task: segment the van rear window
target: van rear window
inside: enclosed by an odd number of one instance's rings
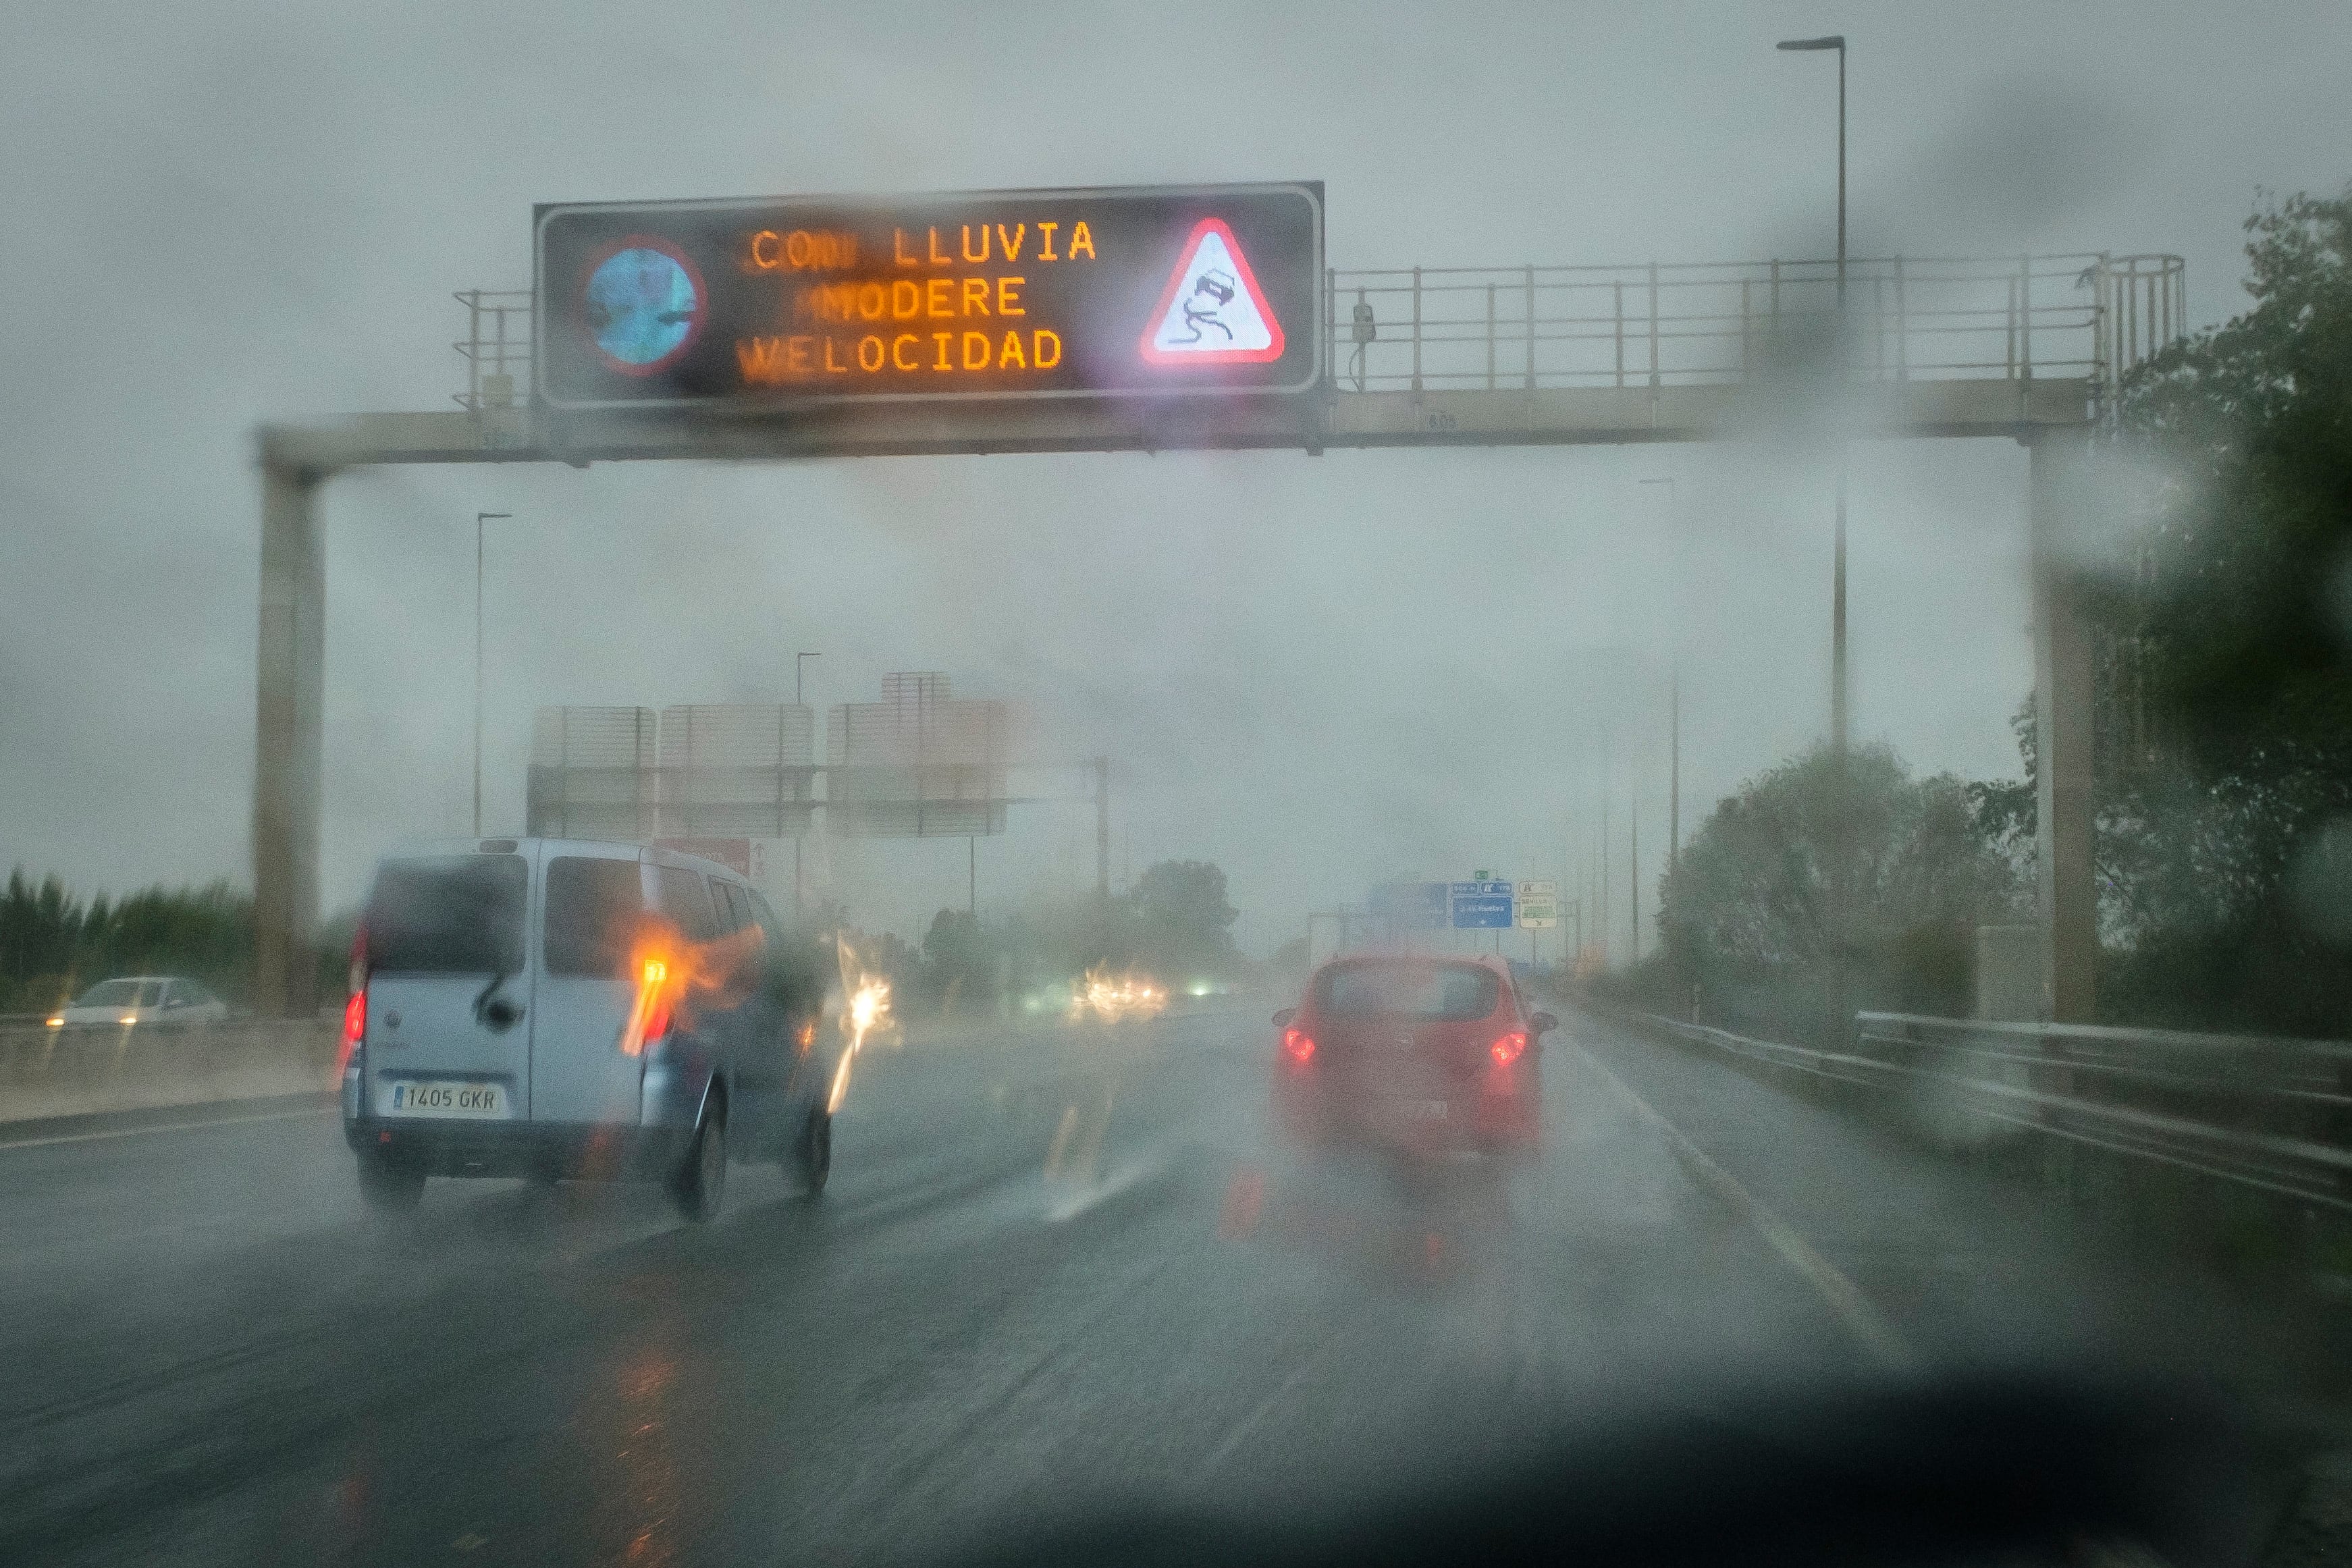
[[[520,855],[468,855],[387,862],[379,869],[364,915],[369,966],[374,970],[399,973],[512,974],[523,968],[523,933],[528,879],[526,863]]]
[[[622,977],[629,951],[642,923],[643,903],[639,865],[636,861],[564,855],[549,861],[545,881],[544,956],[550,975]]]
[[[1478,966],[1375,960],[1338,966],[1325,971],[1317,1002],[1322,1013],[1341,1017],[1381,1016],[1432,1021],[1465,1021],[1483,1019],[1493,1013],[1500,994],[1496,974]]]

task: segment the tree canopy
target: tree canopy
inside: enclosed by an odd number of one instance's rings
[[[1640,980],[1656,998],[1684,1010],[1696,986],[1703,1010],[1762,1028],[1814,1032],[1827,1025],[1828,981],[1842,956],[1853,1005],[1934,1012],[1966,1012],[1975,925],[2021,918],[2031,903],[2025,866],[2006,827],[2007,796],[1946,774],[1916,779],[1890,748],[1876,745],[1852,753],[1841,790],[1834,756],[1823,746],[1771,769],[1720,802],[1676,856],[1661,889],[1661,950]],[[1828,867],[1842,835],[1853,866],[1845,918],[1832,925]]]
[[[2332,199],[2302,194],[2265,203],[2247,220],[2250,309],[2158,354],[2126,379],[2119,404],[2116,445],[2160,476],[2139,543],[2143,568],[2102,609],[2111,643],[2135,649],[2155,743],[2151,758],[2099,780],[2103,935],[2111,948],[2101,1010],[2116,1019],[2199,1027],[2352,1034],[2352,190]]]

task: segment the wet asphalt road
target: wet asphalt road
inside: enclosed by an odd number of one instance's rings
[[[717,1225],[682,1228],[655,1189],[435,1181],[418,1215],[389,1224],[362,1211],[332,1113],[187,1111],[175,1129],[0,1137],[0,1562],[115,1563],[924,1561],[952,1557],[997,1525],[1094,1515],[1131,1503],[1281,1518],[1472,1473],[1507,1456],[1525,1429],[1721,1399],[1733,1390],[1922,1373],[1983,1361],[2190,1364],[2284,1388],[2298,1349],[2248,1324],[2230,1301],[2133,1270],[2011,1191],[1709,1062],[1579,1017],[1548,1045],[1545,1158],[1508,1176],[1406,1184],[1376,1160],[1297,1157],[1265,1124],[1266,1005],[1097,1030],[976,1029],[866,1059],[838,1123],[833,1187],[816,1203],[791,1197],[775,1171],[737,1166]]]

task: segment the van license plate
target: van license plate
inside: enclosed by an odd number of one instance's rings
[[[503,1084],[466,1082],[402,1082],[391,1083],[383,1098],[384,1111],[389,1114],[501,1119],[509,1114]]]

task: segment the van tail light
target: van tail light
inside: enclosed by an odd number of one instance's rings
[[[338,1067],[339,1072],[349,1068],[363,1040],[366,1019],[369,972],[366,930],[363,923],[355,932],[351,950],[349,970],[349,993],[344,1009]]]
[[[1312,1061],[1317,1050],[1317,1043],[1309,1034],[1297,1028],[1286,1028],[1282,1035],[1281,1048],[1285,1055],[1295,1063],[1303,1066]]]
[[[1498,1036],[1490,1048],[1490,1055],[1497,1067],[1507,1067],[1518,1059],[1528,1047],[1528,1036],[1525,1031],[1510,1031]]]
[[[362,1043],[364,1032],[367,1003],[366,992],[363,987],[347,998],[343,1015],[341,1046],[338,1062],[338,1071],[348,1069]]]

